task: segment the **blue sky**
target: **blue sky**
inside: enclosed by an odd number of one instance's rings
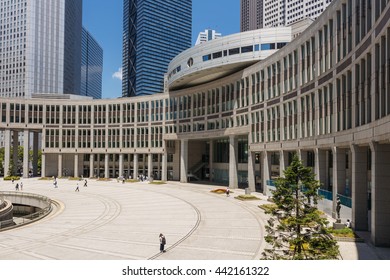
[[[93,36],[99,43],[103,49],[104,55],[103,86],[102,94],[104,98],[116,98],[121,96],[121,80],[112,76],[118,71],[122,63],[122,38],[123,0],[115,0],[111,1],[105,0],[83,0],[83,25],[90,31]],[[239,0],[193,0],[193,44],[199,32],[208,28],[215,29],[223,35],[227,35],[239,32],[240,27],[239,18]]]

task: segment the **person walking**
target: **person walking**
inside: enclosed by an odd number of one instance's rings
[[[226,196],[229,197],[230,196],[230,192],[229,187],[227,187],[226,192]]]
[[[19,191],[19,185],[20,184],[16,183],[15,188],[16,191]]]
[[[20,188],[22,192],[23,190],[23,182],[20,182]]]
[[[87,187],[87,179],[85,179],[84,183],[84,187]]]
[[[161,253],[166,252],[164,249],[165,243],[166,245],[166,239],[165,237],[161,232],[159,236],[160,244],[160,251]]]
[[[79,192],[79,183],[77,183],[77,188],[76,186],[75,192]]]
[[[55,188],[59,187],[58,186],[57,180],[58,179],[54,178],[54,182],[53,183]]]

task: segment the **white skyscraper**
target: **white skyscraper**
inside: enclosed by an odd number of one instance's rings
[[[81,60],[81,36],[82,0],[0,0],[0,97],[20,97],[30,98],[34,93],[75,94],[80,94]]]
[[[195,45],[198,45],[205,42],[222,37],[221,33],[217,33],[215,30],[207,29],[203,32],[200,32],[199,34],[196,42]]]
[[[285,1],[277,0],[263,0],[263,13],[264,27],[269,27],[284,26],[289,25],[299,20],[307,18],[316,19],[326,8],[330,4],[332,0],[283,0]]]

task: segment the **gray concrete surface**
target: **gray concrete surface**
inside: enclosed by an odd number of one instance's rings
[[[265,203],[265,197],[257,193],[253,193],[264,200],[244,203],[233,198],[245,190],[234,190],[230,197],[210,193],[216,186],[185,184],[171,182],[165,185],[151,185],[147,183],[119,183],[115,181],[103,182],[89,179],[87,188],[80,182],[80,192],[75,192],[77,182],[64,179],[58,180],[58,188],[54,188],[52,181],[44,181],[36,179],[23,179],[24,191],[44,195],[58,202],[54,213],[39,222],[23,227],[0,233],[0,259],[7,260],[53,259],[70,260],[142,260],[146,259],[187,260],[248,260],[259,259],[265,246],[263,238],[266,217],[262,210],[257,207],[260,203]],[[389,249],[375,248],[366,243],[339,242],[342,259],[390,259]],[[167,240],[166,253],[159,254],[159,232],[165,233]],[[11,182],[0,181],[0,191],[12,191],[14,187]]]

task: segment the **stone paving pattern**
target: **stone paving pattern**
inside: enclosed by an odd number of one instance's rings
[[[24,191],[44,195],[58,202],[56,209],[50,216],[36,223],[0,233],[0,259],[9,260],[51,260],[55,259],[68,260],[141,260],[150,259],[173,260],[250,260],[259,259],[266,244],[263,237],[264,231],[264,224],[267,218],[258,205],[266,202],[266,197],[258,193],[254,193],[261,201],[240,201],[233,198],[239,194],[243,194],[244,190],[234,190],[230,197],[209,192],[217,186],[188,184],[173,182],[163,185],[153,185],[146,183],[122,183],[115,180],[108,182],[93,180],[88,180],[88,187],[83,187],[83,182],[79,182],[81,192],[75,192],[77,181],[58,179],[58,188],[54,188],[52,181],[33,179],[23,179]],[[362,259],[390,259],[390,249],[382,248],[375,248],[368,243],[339,242],[342,258],[351,260]],[[161,231],[167,238],[166,253],[159,253],[159,241],[158,236]],[[0,191],[14,191],[14,186],[11,182],[1,181]]]

